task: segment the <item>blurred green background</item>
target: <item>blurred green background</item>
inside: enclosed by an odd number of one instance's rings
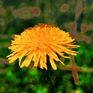
[[[93,62],[92,64],[93,58],[93,0],[0,0],[0,93],[93,93]],[[80,83],[79,85],[75,85],[71,71],[63,70],[59,68],[55,71],[51,70],[51,69],[46,71],[38,68],[37,69],[25,68],[21,69],[18,65],[18,62],[17,62],[13,64],[8,64],[6,57],[10,52],[8,48],[9,45],[14,34],[20,34],[25,28],[32,27],[39,23],[43,23],[54,24],[54,25],[59,27],[59,28],[69,32],[71,36],[75,38],[77,43],[81,46],[78,50],[77,48],[78,54],[75,58],[76,65],[81,68],[84,69],[79,71],[79,77]],[[69,61],[64,64],[69,64]]]

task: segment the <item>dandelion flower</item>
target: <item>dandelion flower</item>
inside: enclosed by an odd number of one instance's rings
[[[19,59],[19,65],[22,69],[22,67],[26,67],[30,66],[30,65],[33,61],[33,67],[40,67],[41,69],[45,68],[46,70],[48,69],[47,64],[47,56],[49,57],[49,61],[53,69],[56,70],[57,68],[56,63],[59,62],[63,64],[64,66],[64,63],[60,60],[59,56],[65,58],[69,58],[69,55],[71,55],[75,56],[77,53],[77,52],[72,50],[73,48],[77,48],[78,46],[79,45],[74,45],[74,39],[71,38],[68,32],[65,32],[57,27],[51,25],[45,24],[39,24],[35,26],[24,30],[24,32],[23,32],[19,35],[15,35],[13,41],[12,39],[11,46],[8,48],[11,50],[11,54],[7,56],[9,61],[9,63],[13,63],[15,60]],[[24,57],[24,61],[23,59]]]

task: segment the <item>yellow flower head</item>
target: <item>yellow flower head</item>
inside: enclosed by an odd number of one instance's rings
[[[79,45],[74,45],[74,39],[71,38],[68,32],[65,32],[57,27],[51,25],[45,24],[40,24],[33,27],[34,28],[29,28],[25,30],[25,31],[20,34],[22,35],[15,35],[14,40],[12,40],[11,45],[9,48],[10,49],[12,53],[8,56],[7,55],[9,62],[9,63],[13,63],[16,59],[19,59],[19,66],[22,67],[28,67],[31,63],[31,62],[33,63],[33,67],[39,67],[43,69],[43,68],[47,69],[47,56],[49,56],[49,61],[53,69],[56,70],[57,68],[56,64],[54,63],[58,62],[62,62],[60,63],[64,64],[60,59],[58,56],[59,55],[61,57],[65,58],[69,58],[69,54],[70,55],[76,55],[76,51],[70,50],[73,48],[77,48],[78,46]],[[65,56],[66,53],[68,56]],[[24,57],[24,61],[23,59]]]

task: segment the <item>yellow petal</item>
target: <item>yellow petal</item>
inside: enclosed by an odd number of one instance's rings
[[[60,51],[60,52],[63,51],[63,47],[60,45],[58,45],[54,43],[49,43],[50,48],[52,48],[55,52]]]
[[[64,62],[63,63],[60,59],[61,64],[64,65],[65,65]]]
[[[44,63],[42,57],[40,59],[40,68],[43,69],[44,65]]]
[[[13,52],[11,54],[6,57],[8,58],[15,55],[17,53]]]
[[[10,63],[16,62],[14,61],[17,60],[18,56],[16,55],[15,55],[13,56],[12,56],[8,58],[9,62]]]
[[[25,56],[28,51],[26,50],[19,52],[21,54],[18,54],[19,58],[19,67],[21,65],[21,61],[23,57],[24,56]]]
[[[34,62],[34,67],[37,67],[39,62],[40,56],[40,54],[39,56],[36,52],[33,58]]]
[[[73,55],[75,56],[77,52],[69,49],[67,48],[65,48],[64,52],[68,54]]]
[[[50,62],[53,69],[56,70],[57,68],[57,67],[53,59],[51,58],[50,57]]]
[[[30,53],[22,63],[20,66],[21,68],[24,67],[28,67],[29,66],[34,55],[34,53],[31,53],[31,55]]]
[[[38,53],[40,54],[40,67],[41,69],[45,68],[47,71],[47,63],[46,56],[46,52],[45,51],[43,52]]]
[[[44,54],[42,58],[43,60],[43,65],[46,70],[47,70],[47,60],[46,56],[47,58],[46,53],[45,51]]]
[[[59,59],[56,54],[55,52],[54,54],[54,51],[50,49],[47,49],[47,52],[49,56],[53,58],[57,61],[59,61]]]

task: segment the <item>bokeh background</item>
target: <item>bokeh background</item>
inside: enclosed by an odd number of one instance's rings
[[[0,0],[0,93],[93,93],[93,42],[93,0]],[[78,54],[75,58],[76,65],[79,67],[78,71],[80,83],[81,84],[75,85],[73,78],[72,72],[71,71],[67,69],[63,69],[59,68],[55,71],[51,69],[47,70],[48,71],[37,68],[33,69],[29,68],[25,68],[21,69],[18,65],[18,62],[17,62],[13,64],[8,64],[6,57],[10,52],[8,48],[9,45],[14,34],[19,34],[29,27],[33,27],[33,26],[38,24],[39,23],[45,23],[52,24],[59,27],[59,28],[69,32],[72,37],[76,39],[77,45],[78,43],[81,47],[77,49],[78,53]],[[65,61],[65,65],[69,65],[69,61]]]

